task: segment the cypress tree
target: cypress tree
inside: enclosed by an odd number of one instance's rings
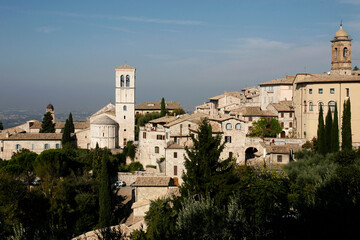
[[[220,160],[220,155],[225,146],[224,141],[222,144],[220,135],[213,137],[212,129],[211,126],[206,119],[200,124],[197,137],[191,135],[191,138],[194,144],[192,148],[185,147],[186,152],[184,165],[186,170],[182,177],[184,182],[180,188],[181,195],[184,196],[202,195],[204,197],[210,197],[215,199],[215,202],[222,202],[227,201],[229,194],[234,191],[235,183],[233,180],[234,172],[233,173],[234,168],[233,159],[230,157],[224,160]],[[222,186],[228,186],[225,188]]]
[[[3,130],[3,124],[0,120],[0,130]]]
[[[40,133],[54,133],[55,131],[55,123],[52,122],[53,120],[52,114],[50,112],[46,112],[44,115],[42,122],[41,129],[40,128]]]
[[[351,121],[351,109],[350,98],[344,102],[343,116],[342,123],[342,150],[346,150],[347,151],[352,150],[352,140]]]
[[[317,140],[318,147],[317,148],[318,153],[323,154],[327,153],[326,152],[325,147],[326,149],[325,134],[324,124],[323,113],[323,109],[324,108],[320,107],[319,118],[318,116],[318,121]]]
[[[111,218],[111,189],[109,171],[108,165],[109,163],[108,155],[105,150],[102,155],[101,166],[101,174],[99,188],[100,186],[99,193],[99,227],[101,228],[110,226]]]
[[[69,122],[69,125],[70,133],[74,133],[75,131],[73,120],[71,111],[68,118]]]
[[[332,129],[331,138],[332,136],[331,146],[332,152],[338,152],[339,150],[339,133],[338,120],[338,116],[337,103],[335,103],[334,120],[333,118]]]
[[[325,143],[326,149],[325,147],[326,153],[332,152],[331,146],[332,138],[332,114],[329,105],[328,111],[325,122],[326,122],[325,129]]]
[[[161,112],[160,113],[161,117],[165,116],[166,114],[166,107],[164,98],[162,98],[161,101]]]
[[[70,129],[69,120],[67,119],[65,123],[65,126],[63,130],[62,139],[61,141],[63,146],[66,144],[71,142]]]

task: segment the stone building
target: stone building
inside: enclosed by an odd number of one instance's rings
[[[135,114],[145,114],[155,112],[161,113],[161,102],[145,102],[135,106]],[[177,109],[181,109],[180,103],[178,102],[165,102],[165,108],[170,112],[171,112]]]
[[[293,137],[295,133],[294,132],[294,119],[295,115],[294,113],[294,109],[292,105],[292,101],[281,101],[278,103],[270,103],[266,108],[272,112],[278,113],[277,114],[277,118],[283,130],[281,134],[280,135],[281,138],[288,137]]]
[[[341,123],[344,101],[351,98],[351,119],[353,139],[353,144],[357,146],[360,142],[360,125],[358,124],[360,120],[360,89],[360,75],[352,75],[351,66],[351,40],[345,30],[341,27],[336,33],[332,41],[332,55],[331,72],[320,74],[300,73],[295,76],[293,87],[293,103],[295,114],[296,136],[299,138],[304,138],[311,139],[317,136],[318,117],[320,108],[323,107],[324,119],[329,109],[333,113],[337,103],[340,134],[341,132]]]
[[[261,109],[265,110],[266,109],[268,104],[273,103],[277,103],[281,101],[291,101],[292,99],[293,94],[292,87],[294,79],[295,76],[286,75],[286,78],[276,79],[270,81],[259,84],[260,88],[260,99]]]

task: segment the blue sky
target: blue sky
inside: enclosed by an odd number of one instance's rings
[[[114,99],[114,68],[123,64],[128,64],[136,68],[136,103],[147,101],[159,101],[163,96],[168,101],[179,101],[183,107],[192,110],[195,105],[201,104],[211,97],[227,91],[239,91],[243,88],[273,79],[300,72],[322,73],[329,70],[331,61],[330,41],[339,27],[342,18],[344,28],[353,38],[352,57],[360,59],[360,0],[309,0],[219,1],[155,1],[84,1],[36,1],[10,1],[0,0],[0,109],[26,109],[43,110],[50,101],[58,112],[95,111]],[[359,60],[354,60],[353,65],[360,65]]]

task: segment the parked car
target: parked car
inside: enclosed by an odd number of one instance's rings
[[[126,186],[126,183],[123,181],[116,181],[116,182],[112,184],[116,187],[122,187]]]
[[[34,179],[36,180],[32,181],[30,185],[37,186],[40,184],[41,180],[39,179]]]

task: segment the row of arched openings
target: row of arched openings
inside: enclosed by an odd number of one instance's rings
[[[335,105],[336,105],[335,101],[329,101],[328,104],[329,107],[332,113],[333,112],[335,111]],[[313,111],[314,109],[314,103],[310,101],[309,104],[309,111]],[[321,107],[324,111],[324,104],[323,102],[319,102],[318,105],[318,111],[320,111]],[[306,101],[304,101],[304,102],[304,110],[306,113],[307,105]]]
[[[124,83],[125,83],[124,78],[125,78],[124,75],[121,75],[120,80],[120,86],[123,87],[125,86]],[[130,76],[128,75],[126,75],[126,83],[126,87],[130,87]]]
[[[239,130],[240,128],[241,130],[241,125],[242,124],[239,123],[235,124],[235,129]],[[226,129],[232,129],[232,127],[233,127],[231,123],[227,123],[226,125]]]
[[[348,51],[347,47],[344,47],[343,52],[343,57],[347,57],[348,53]],[[337,59],[338,57],[338,48],[335,48],[336,56]]]

